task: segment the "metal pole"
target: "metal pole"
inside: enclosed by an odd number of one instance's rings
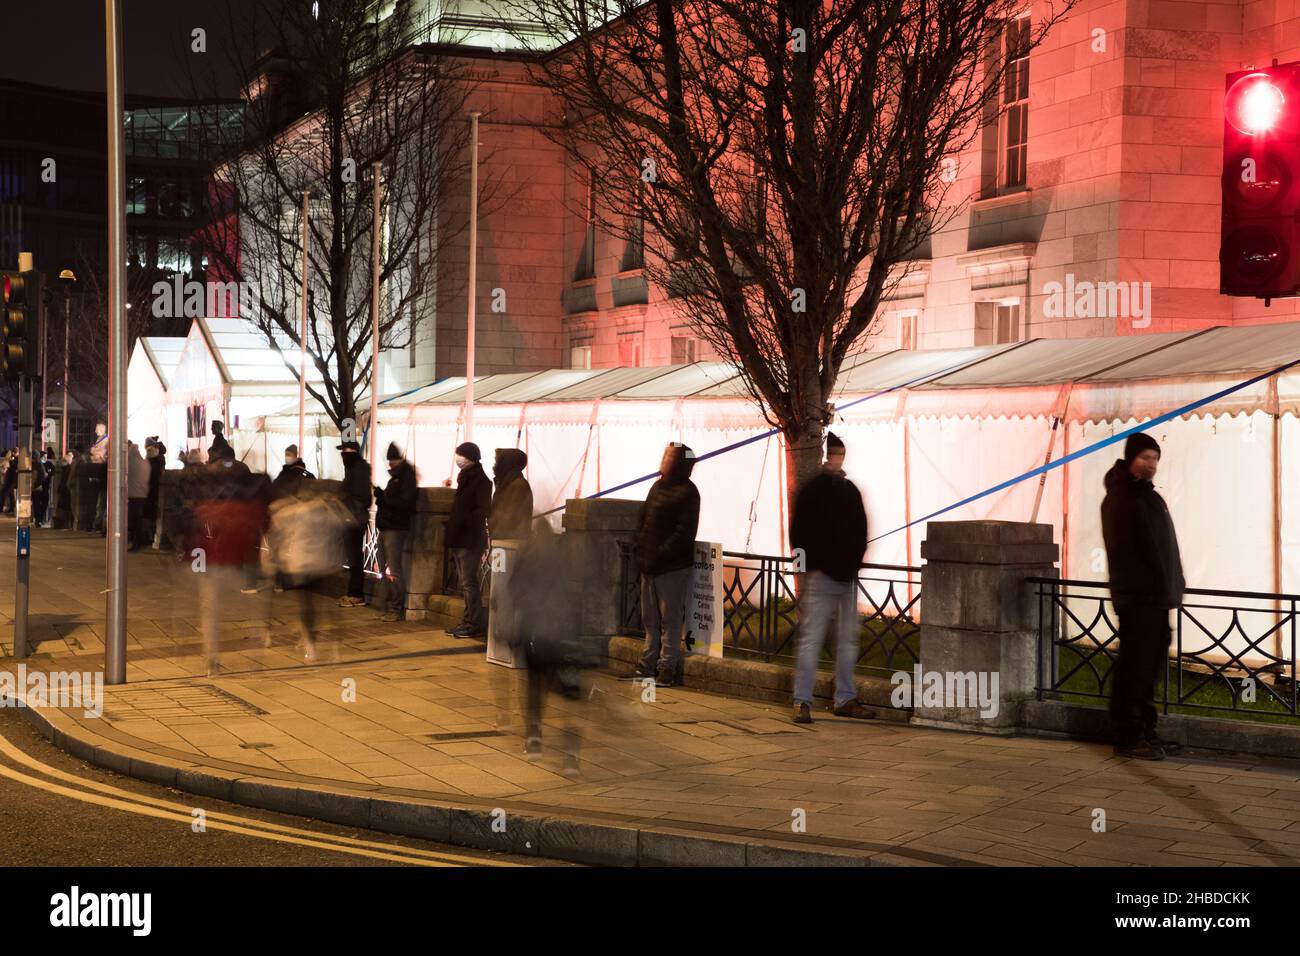
[[[381,193],[380,180],[382,164],[379,160],[372,163],[373,181],[372,216],[372,280],[371,301],[372,323],[372,346],[370,388],[371,395],[369,425],[370,462],[372,471],[372,485],[379,482],[378,433],[378,402],[380,382],[380,318],[381,228]]]
[[[65,336],[63,386],[62,411],[61,418],[61,457],[66,456],[68,445],[68,415],[69,393],[69,347],[70,325],[70,292],[65,292]]]
[[[309,266],[308,247],[308,237],[309,191],[304,190],[302,196],[302,236],[302,279],[300,313],[300,342],[298,455],[305,458],[305,404],[306,394],[305,379],[308,313],[308,270]]]
[[[47,415],[48,378],[47,373],[48,364],[47,349],[47,316],[44,301],[39,305],[41,344],[41,395],[39,431],[40,437],[39,443],[38,460],[43,453],[47,440],[45,426]],[[39,525],[40,516],[36,516]]]
[[[467,324],[467,375],[465,399],[465,441],[472,441],[473,428],[475,360],[477,234],[478,126],[479,112],[470,112],[471,129],[470,164],[469,259],[467,297],[468,301]]]
[[[107,508],[107,583],[105,651],[105,681],[112,685],[126,682],[127,590],[126,563],[126,409],[127,389],[125,360],[127,339],[125,299],[126,278],[125,223],[124,88],[121,61],[123,20],[120,0],[105,0],[107,45],[106,53],[108,106],[107,125],[108,142],[109,308],[110,329],[109,392],[109,454]]]
[[[31,450],[33,402],[34,393],[32,379],[24,373],[19,384],[19,440],[18,457],[10,465],[19,470],[16,486],[15,513],[17,521],[16,582],[14,613],[14,657],[28,657],[32,650],[28,637],[29,567],[31,521]]]

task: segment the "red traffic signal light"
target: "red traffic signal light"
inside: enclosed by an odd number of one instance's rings
[[[1300,294],[1300,172],[1300,62],[1228,74],[1225,85],[1221,252],[1221,293],[1269,299]]]
[[[15,380],[22,375],[35,376],[40,374],[38,351],[38,327],[42,280],[42,274],[34,270],[23,273],[3,273],[3,320],[0,324],[0,374],[7,380]]]

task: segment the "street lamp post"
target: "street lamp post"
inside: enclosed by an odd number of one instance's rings
[[[467,323],[467,371],[465,401],[465,421],[464,436],[466,441],[472,441],[473,431],[475,361],[476,315],[477,218],[478,214],[478,138],[479,112],[471,112],[470,173],[469,252],[467,296],[468,300]]]
[[[70,339],[70,309],[72,288],[77,280],[74,271],[65,267],[58,276],[64,292],[65,316],[65,331],[63,373],[63,391],[60,432],[60,458],[66,456],[68,444],[69,367],[70,363],[69,351]]]
[[[306,396],[305,377],[305,359],[307,347],[308,303],[308,270],[309,266],[308,245],[309,238],[308,223],[310,191],[304,190],[302,194],[302,208],[301,212],[302,224],[301,234],[302,248],[302,278],[300,312],[300,344],[299,391],[298,456],[305,459],[305,400]]]

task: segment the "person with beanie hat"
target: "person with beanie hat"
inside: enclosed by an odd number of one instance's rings
[[[491,510],[492,484],[481,465],[481,451],[475,443],[466,442],[456,447],[455,462],[459,470],[456,490],[446,528],[446,541],[457,572],[458,584],[465,602],[464,616],[460,624],[447,632],[457,637],[474,636],[483,632],[480,579],[480,573],[487,546],[487,522]]]
[[[791,515],[790,536],[792,550],[803,553],[803,580],[793,698],[795,723],[812,723],[813,690],[818,666],[832,617],[836,618],[834,715],[867,720],[875,716],[858,701],[853,671],[859,657],[860,619],[857,608],[857,580],[867,543],[867,520],[861,494],[842,469],[846,455],[844,443],[833,433],[827,432],[825,462],[820,472],[799,487]]]
[[[376,526],[379,533],[378,554],[378,566],[387,583],[383,620],[387,622],[401,621],[405,615],[406,585],[404,570],[404,552],[412,519],[418,503],[418,476],[394,443],[390,443],[387,452],[387,460],[390,478],[386,488],[373,488],[377,509]]]
[[[365,606],[364,581],[364,543],[372,500],[370,464],[362,457],[360,444],[353,440],[345,440],[335,448],[341,453],[344,472],[341,490],[342,500],[352,518],[352,523],[344,529],[344,544],[349,570],[347,591],[337,602],[341,608]]]
[[[1154,761],[1181,752],[1181,745],[1157,737],[1157,712],[1154,702],[1156,681],[1167,660],[1171,639],[1169,611],[1181,604],[1185,584],[1174,526],[1166,503],[1152,486],[1161,456],[1160,445],[1146,433],[1137,432],[1127,438],[1122,459],[1118,459],[1103,479],[1106,491],[1101,507],[1101,521],[1109,571],[1111,599],[1118,616],[1118,656],[1114,666],[1110,705],[1115,754]]]
[[[644,650],[635,676],[643,679],[654,678],[657,686],[672,686],[677,680],[688,596],[695,558],[695,544],[700,508],[700,494],[690,478],[697,457],[691,447],[672,441],[666,446],[660,462],[660,477],[651,487],[639,514],[637,552],[641,581],[642,622],[645,632]]]

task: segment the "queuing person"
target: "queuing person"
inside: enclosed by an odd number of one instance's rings
[[[635,676],[645,679],[654,678],[658,686],[671,686],[676,682],[680,660],[688,591],[695,561],[695,542],[700,510],[700,495],[690,478],[696,457],[691,447],[673,441],[665,449],[660,462],[660,478],[653,484],[639,513],[637,551],[641,582],[641,604],[646,643]]]
[[[520,449],[501,448],[496,450],[493,471],[494,490],[492,495],[488,523],[489,534],[493,540],[526,539],[530,533],[533,515],[533,498],[531,488],[523,473],[527,465],[527,455]]]
[[[355,441],[345,441],[338,446],[343,462],[342,500],[353,520],[345,532],[344,544],[345,556],[349,571],[346,594],[338,600],[339,607],[357,607],[365,605],[364,580],[364,540],[369,521],[369,512],[372,501],[370,465],[362,458],[360,445]]]
[[[865,720],[875,716],[857,700],[854,672],[859,655],[860,623],[857,607],[857,579],[867,541],[867,521],[861,494],[844,473],[846,449],[839,437],[827,432],[826,459],[819,474],[807,480],[797,493],[791,517],[790,538],[792,548],[803,550],[806,570],[800,600],[799,642],[794,685],[794,722],[812,723],[813,686],[831,618],[836,620],[834,715]]]
[[[448,632],[457,638],[481,634],[483,630],[481,602],[480,571],[487,545],[487,520],[491,511],[492,485],[481,465],[481,451],[475,443],[465,441],[455,449],[455,463],[459,470],[455,495],[446,528],[446,541],[456,568],[459,587],[465,603],[463,619],[460,624]]]
[[[145,454],[150,469],[148,495],[145,502],[144,513],[147,539],[151,540],[157,537],[157,528],[159,517],[159,504],[162,476],[165,469],[166,448],[156,435],[146,439]]]
[[[127,447],[127,478],[128,510],[127,533],[129,544],[128,551],[136,551],[144,538],[144,508],[148,497],[150,477],[150,469],[138,446],[128,438]]]
[[[296,495],[300,484],[305,480],[314,480],[315,476],[307,469],[305,461],[298,456],[298,450],[296,445],[292,444],[286,448],[284,464],[272,484],[272,498]]]
[[[224,455],[226,449],[231,448],[224,434],[224,423],[218,420],[212,421],[211,430],[214,437],[212,442],[208,450],[208,461],[220,460]]]
[[[403,620],[406,601],[406,579],[404,565],[404,549],[418,500],[418,478],[413,467],[407,462],[395,443],[390,443],[386,454],[390,477],[386,488],[381,489],[376,486],[374,490],[377,507],[377,528],[379,532],[379,567],[386,572],[387,587],[385,610],[382,619],[387,622]]]
[[[1111,599],[1118,616],[1118,659],[1114,667],[1110,706],[1115,754],[1146,760],[1158,760],[1181,753],[1181,744],[1158,737],[1154,696],[1161,669],[1166,666],[1171,640],[1169,612],[1181,604],[1185,585],[1177,539],[1169,508],[1152,484],[1162,456],[1159,443],[1141,431],[1127,437],[1123,458],[1117,460],[1104,478],[1105,495],[1101,507],[1101,522],[1109,572]]]
[[[108,453],[108,443],[107,426],[103,423],[97,423],[95,427],[96,440],[91,446],[88,453],[90,466],[87,471],[89,477],[91,493],[95,499],[95,507],[93,524],[89,531],[106,536],[107,475]]]

